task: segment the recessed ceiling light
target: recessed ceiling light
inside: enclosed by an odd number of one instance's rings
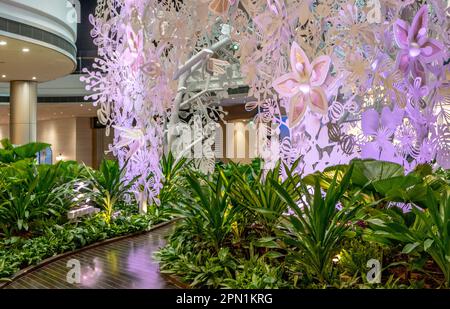
[[[6,78],[6,75],[2,75],[2,78]]]
[[[33,80],[36,80],[36,77],[32,77]]]
[[[28,48],[24,48],[23,47],[22,52],[27,53],[31,50]]]
[[[0,46],[4,46],[7,45],[7,42],[2,40],[0,42]]]
[[[80,104],[80,107],[83,107],[83,104]]]

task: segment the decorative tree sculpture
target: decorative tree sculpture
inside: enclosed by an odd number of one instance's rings
[[[161,184],[160,156],[167,146],[181,156],[201,144],[207,170],[214,164],[213,145],[216,122],[223,121],[223,112],[219,103],[229,88],[238,86],[235,72],[240,72],[243,83],[249,86],[247,110],[258,110],[254,122],[274,136],[284,129],[289,133],[281,138],[269,139],[278,147],[269,147],[262,154],[266,167],[272,167],[279,158],[289,165],[299,158],[298,173],[308,173],[360,157],[399,162],[409,170],[423,162],[435,162],[445,168],[450,168],[450,98],[448,68],[450,34],[448,17],[449,9],[443,0],[414,1],[374,0],[323,0],[104,0],[99,2],[96,15],[90,18],[93,28],[91,34],[100,52],[91,72],[85,69],[87,88],[94,93],[87,97],[99,106],[99,119],[109,128],[114,127],[114,143],[109,147],[122,165],[129,158],[127,178],[140,177],[133,189],[144,211],[148,201],[156,203]],[[183,137],[185,127],[195,127],[193,140],[186,144]],[[220,88],[211,87],[211,79],[220,79]]]

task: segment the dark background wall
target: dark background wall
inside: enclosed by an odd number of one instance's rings
[[[94,14],[97,3],[97,0],[80,0],[81,10],[81,22],[78,26],[78,38],[76,43],[78,50],[78,57],[95,57],[97,54],[97,50],[95,46],[92,41],[90,34],[90,30],[92,29],[92,25],[89,21],[89,14]]]

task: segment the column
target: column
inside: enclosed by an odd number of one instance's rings
[[[29,81],[11,81],[10,86],[10,134],[11,142],[16,145],[22,145],[27,143],[36,141],[37,104],[37,82]]]

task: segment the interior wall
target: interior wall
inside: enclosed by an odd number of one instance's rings
[[[38,121],[37,126],[37,141],[47,143],[52,145],[52,161],[56,162],[59,155],[61,154],[63,160],[75,160],[80,163],[84,163],[89,166],[96,166],[94,153],[96,150],[97,145],[94,144],[94,131],[91,127],[90,117],[80,117],[78,118],[67,118],[42,121]],[[9,125],[0,125],[0,139],[9,138]],[[107,147],[108,143],[110,143],[110,139],[104,139],[99,147],[99,152],[103,152]],[[105,134],[103,130],[97,134]]]
[[[250,152],[249,145],[249,141],[248,120],[234,120],[228,122],[228,125],[225,131],[225,138],[224,140],[225,144],[223,148],[225,149],[226,158],[232,161],[246,164],[251,163],[252,159],[249,154]]]
[[[0,140],[5,138],[9,138],[9,125],[4,125],[0,124]]]
[[[68,118],[64,119],[60,119],[44,121],[39,121],[37,125],[37,141],[52,144],[52,150],[53,162],[56,162],[57,157],[61,154],[63,160],[77,160],[76,142],[77,140],[77,122],[76,118]]]
[[[91,127],[91,119],[87,117],[83,117],[81,118],[76,118],[76,159],[79,163],[83,163],[89,166],[93,166],[93,131]]]
[[[94,129],[93,136],[94,140],[93,165],[94,168],[98,168],[100,164],[103,159],[114,159],[113,153],[108,151],[109,145],[113,143],[114,135],[114,130],[111,128],[109,136],[106,136],[106,129],[102,128]]]

